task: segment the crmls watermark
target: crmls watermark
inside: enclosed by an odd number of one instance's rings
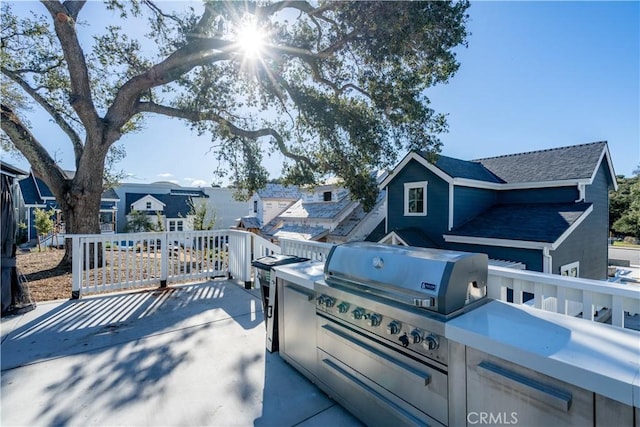
[[[467,415],[467,420],[468,424],[473,425],[477,424],[484,425],[510,425],[517,424],[518,422],[517,412],[496,412],[498,413],[490,412],[469,412]]]

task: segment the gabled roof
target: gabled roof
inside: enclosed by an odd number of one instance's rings
[[[28,175],[28,172],[27,172],[1,160],[0,161],[0,168],[1,172],[5,174],[17,176],[23,175]]]
[[[192,196],[188,196],[176,194],[159,194],[137,193],[126,193],[125,197],[126,205],[125,215],[131,213],[131,205],[141,199],[148,196],[155,198],[161,203],[164,204],[164,208],[161,213],[168,218],[186,218],[191,209],[189,202]]]
[[[240,218],[239,228],[240,227],[247,229],[260,228],[260,223],[258,218],[254,216],[247,216]]]
[[[27,176],[29,177],[19,180],[18,182],[22,195],[25,205],[42,205],[45,203],[40,196],[35,180],[32,175]]]
[[[286,224],[273,233],[273,236],[280,238],[285,238],[301,240],[317,240],[328,234],[329,230],[323,227],[302,225],[298,224]]]
[[[600,162],[603,151],[607,146],[607,142],[596,142],[592,143],[563,147],[475,160],[481,164],[489,171],[506,183],[542,182],[547,181],[582,180],[590,180]]]
[[[36,177],[33,173],[30,173],[28,177],[18,181],[24,202],[27,205],[42,205],[45,203],[45,199],[55,201],[55,197],[52,193],[47,185],[41,179]],[[120,199],[114,189],[106,189],[101,196],[101,200],[110,202],[119,201]],[[69,180],[75,174],[71,171],[63,171]]]
[[[297,186],[285,186],[280,184],[268,183],[265,187],[257,191],[258,196],[262,199],[276,199],[297,200],[303,195]]]
[[[346,236],[365,218],[367,214],[364,210],[362,204],[358,204],[358,206],[331,232],[331,236]],[[386,192],[383,190],[378,192],[378,196],[374,205],[376,206],[384,201]]]
[[[402,228],[393,230],[380,239],[379,241],[386,240],[394,235],[404,243],[405,245],[410,246],[440,249],[440,245],[437,244],[431,239],[420,229],[413,227],[408,228]]]
[[[320,202],[306,203],[302,200],[299,200],[279,215],[280,218],[305,218],[328,219],[334,218],[346,209],[350,205],[354,203],[348,195],[336,202]]]
[[[508,246],[540,249],[544,247],[555,249],[570,233],[578,225],[586,218],[593,209],[591,203],[561,203],[559,204],[519,204],[495,205],[463,225],[452,230],[444,235],[445,241],[459,243],[484,244],[494,246]]]
[[[591,183],[602,161],[606,162],[609,172],[608,178],[613,188],[617,187],[615,176],[607,143],[603,141],[591,143],[569,146],[469,161],[462,160],[440,155],[434,164],[425,153],[414,151],[409,153],[394,169],[381,184],[381,188],[386,187],[389,183],[410,161],[415,160],[447,182],[453,184],[498,189],[510,189],[583,184]]]

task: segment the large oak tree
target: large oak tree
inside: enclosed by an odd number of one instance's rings
[[[42,1],[41,14],[18,16],[11,10],[11,2],[2,2],[1,66],[4,86],[17,90],[46,112],[66,135],[75,157],[76,174],[69,180],[47,150],[47,136],[31,133],[27,113],[12,103],[12,96],[2,98],[1,127],[4,134],[51,189],[64,215],[68,233],[99,233],[98,215],[108,151],[127,132],[139,130],[145,117],[152,114],[178,118],[201,133],[209,133],[220,165],[226,166],[239,189],[246,196],[264,185],[269,175],[262,165],[263,154],[278,151],[284,156],[283,175],[289,183],[312,183],[331,173],[340,178],[353,195],[371,208],[377,192],[371,170],[393,166],[399,154],[414,148],[434,153],[439,150],[438,134],[446,129],[445,118],[430,107],[426,89],[449,79],[458,69],[454,48],[466,44],[467,2],[350,2],[264,1],[177,3],[110,0],[104,2],[105,13],[119,14],[119,25],[107,25],[93,13],[83,22],[86,1]],[[126,29],[139,28],[141,20],[146,18],[148,34],[138,40]]]

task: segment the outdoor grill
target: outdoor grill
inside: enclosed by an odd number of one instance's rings
[[[454,347],[444,336],[444,329],[447,321],[486,302],[488,259],[485,254],[479,254],[358,242],[340,245],[333,248],[325,263],[325,280],[316,283],[317,346],[320,386],[368,425],[451,425],[450,415],[456,403],[449,398],[456,383],[448,378],[451,352]]]

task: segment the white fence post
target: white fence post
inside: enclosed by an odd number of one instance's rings
[[[81,253],[80,237],[76,235],[71,235],[72,245],[72,292],[71,299],[80,299],[82,261],[84,257]]]
[[[168,232],[164,231],[160,236],[160,287],[165,288],[167,285],[168,274],[169,252],[169,245]]]

